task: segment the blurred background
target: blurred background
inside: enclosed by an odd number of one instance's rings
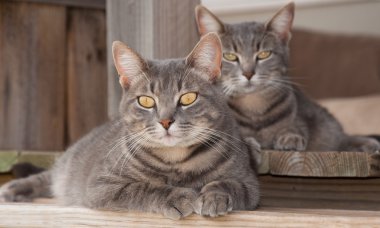
[[[197,0],[0,0],[0,150],[18,150],[61,151],[90,130],[116,115],[120,92],[116,73],[111,58],[109,48],[113,40],[121,40],[148,58],[168,58],[185,56],[199,39],[194,20],[194,7],[201,1]],[[291,64],[289,72],[295,82],[310,96],[319,100],[344,122],[345,129],[350,133],[363,134],[380,134],[380,30],[380,0],[296,0],[296,10],[292,40],[290,44],[291,56]],[[230,23],[255,20],[265,22],[280,8],[290,1],[276,0],[205,0],[201,2],[224,21]]]

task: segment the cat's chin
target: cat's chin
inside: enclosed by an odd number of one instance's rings
[[[179,146],[180,143],[181,145],[181,143],[178,137],[171,135],[166,135],[161,138],[160,137],[160,142],[162,146],[167,147],[172,147]]]

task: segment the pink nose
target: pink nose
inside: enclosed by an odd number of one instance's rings
[[[243,75],[249,80],[252,78],[255,73],[256,72],[247,71],[249,72],[243,72]]]
[[[173,120],[168,119],[164,119],[159,122],[165,129],[169,129],[170,125],[175,121]]]

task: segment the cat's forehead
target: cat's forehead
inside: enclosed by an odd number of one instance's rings
[[[178,92],[183,89],[194,87],[196,87],[194,80],[189,80],[193,76],[188,74],[188,67],[185,63],[185,59],[170,59],[172,60],[156,61],[152,61],[148,62],[149,68],[147,72],[149,79],[149,83],[146,84],[153,93],[161,93],[170,94]]]
[[[224,45],[229,45],[227,46],[232,47],[232,45],[240,47],[247,47],[261,40],[265,34],[265,27],[263,23],[253,22],[241,22],[243,23],[231,24],[226,24],[225,26],[226,30],[225,32],[221,37]]]

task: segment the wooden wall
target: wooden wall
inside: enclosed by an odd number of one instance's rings
[[[122,92],[121,91],[116,71],[113,65],[111,49],[112,41],[117,40],[125,42],[132,48],[137,51],[145,58],[156,59],[184,57],[190,52],[197,42],[199,38],[194,17],[194,9],[196,5],[200,3],[200,0],[106,0],[107,7],[108,69],[109,80],[108,78],[108,115],[113,116],[117,115]]]
[[[37,150],[62,150],[92,128],[104,122],[107,118],[107,86],[105,9],[100,7],[102,1],[92,1],[98,4],[95,8],[90,1],[89,6],[73,4],[62,1],[22,1],[0,0],[0,7],[0,149]]]

